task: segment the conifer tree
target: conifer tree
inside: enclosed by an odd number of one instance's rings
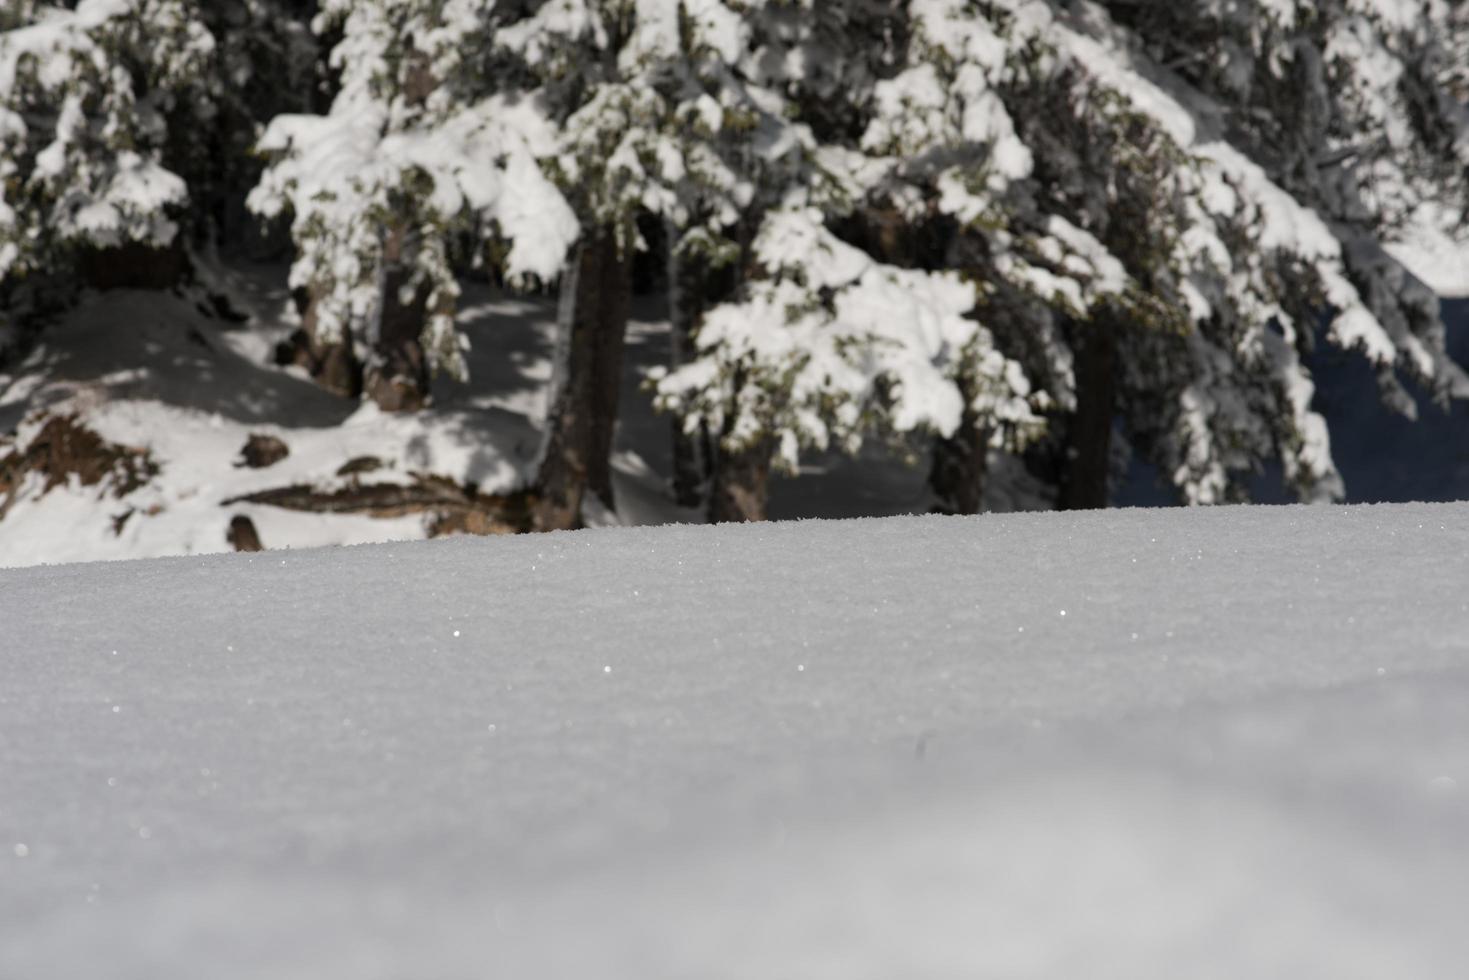
[[[1396,222],[1424,220],[1423,209],[1459,193],[1462,113],[1427,94],[1455,78],[1453,61],[1429,35],[1454,36],[1447,7],[1425,3],[1422,20],[1396,19],[1385,4],[1230,6],[1248,69],[1272,77],[1225,96],[1206,66],[1194,80],[1172,63],[1219,65],[1220,51],[1187,58],[1192,37],[1218,35],[1222,46],[1237,44],[1213,7],[1040,2],[921,0],[904,6],[778,4],[758,32],[750,65],[822,66],[782,78],[794,132],[809,134],[810,172],[792,179],[792,196],[809,209],[757,240],[764,277],[728,319],[714,310],[700,334],[701,359],[662,381],[662,404],[723,432],[726,445],[774,448],[789,467],[802,446],[856,448],[865,432],[929,430],[939,437],[934,475],[948,510],[978,506],[979,454],[1034,440],[1046,413],[1058,503],[1091,507],[1106,503],[1114,421],[1190,502],[1239,498],[1246,478],[1272,457],[1282,460],[1288,484],[1305,499],[1331,499],[1342,492],[1305,364],[1321,316],[1332,344],[1360,350],[1385,369],[1385,390],[1395,402],[1394,364],[1444,392],[1463,389],[1462,373],[1445,355],[1433,298],[1383,250]],[[872,262],[910,299],[931,276],[960,274],[975,288],[972,304],[949,311],[973,323],[963,354],[923,345],[923,334],[846,327],[823,355],[811,312],[835,313],[843,291],[821,273],[833,254]],[[1333,154],[1333,175],[1354,158],[1331,148],[1334,133],[1358,134],[1389,152],[1361,155],[1367,174],[1387,187],[1365,210],[1364,178],[1301,181],[1300,153],[1281,155],[1230,117],[1295,119],[1315,113],[1304,147]],[[960,410],[914,415],[890,367],[900,352],[940,368],[921,390]],[[1287,78],[1319,50],[1334,92]],[[874,17],[850,35],[886,44],[842,45],[843,32],[864,16]],[[785,241],[822,242],[831,233],[848,241],[776,252]],[[1392,107],[1371,95],[1385,82],[1396,86]],[[1407,161],[1396,177],[1371,160]],[[805,238],[788,222],[804,212]],[[1250,34],[1253,15],[1271,28]]]
[[[357,330],[383,342],[404,319],[394,305],[432,314],[423,334],[425,347],[445,369],[459,368],[452,324],[454,242],[471,231],[501,256],[511,282],[561,280],[562,335],[538,479],[536,525],[546,528],[579,524],[587,489],[611,506],[610,451],[616,416],[632,252],[641,246],[637,222],[650,217],[671,223],[678,255],[715,254],[724,229],[735,223],[744,191],[706,129],[729,112],[718,102],[721,60],[730,49],[707,39],[739,35],[739,17],[723,5],[639,4],[558,0],[515,9],[473,0],[379,0],[364,4],[327,4],[317,27],[339,22],[343,36],[332,57],[343,68],[342,90],[328,115],[283,117],[273,124],[260,145],[277,159],[252,197],[252,206],[268,215],[291,210],[299,252],[292,283],[313,295],[308,320],[320,340],[335,342]]]
[[[431,372],[441,370],[462,378],[464,339],[454,324],[456,248],[468,241],[472,263],[495,251],[511,283],[554,278],[578,229],[574,216],[538,165],[555,139],[535,95],[483,74],[490,4],[445,0],[329,0],[314,23],[318,33],[340,32],[330,63],[340,74],[340,90],[326,115],[284,115],[273,121],[258,144],[274,161],[249,199],[251,208],[267,218],[289,212],[298,252],[290,283],[307,297],[304,320],[319,365],[343,364],[338,389],[353,391],[353,352],[359,344],[366,351],[364,386],[384,409],[412,409],[425,403]]]
[[[239,0],[231,3],[198,3],[201,19],[215,39],[211,91],[213,110],[207,125],[192,132],[176,132],[171,143],[190,190],[196,236],[228,250],[243,249],[253,255],[259,250],[262,227],[246,210],[246,196],[259,180],[265,164],[253,150],[267,123],[279,114],[311,112],[328,96],[324,61],[311,24],[317,10],[316,0]]]
[[[630,261],[634,251],[647,246],[639,231],[640,222],[654,221],[666,228],[681,332],[704,302],[688,285],[709,280],[704,272],[733,262],[730,234],[752,202],[747,143],[761,116],[730,67],[744,53],[746,32],[737,6],[719,1],[629,3],[607,0],[560,0],[539,4],[495,34],[496,49],[509,55],[522,74],[534,78],[560,132],[557,153],[545,163],[578,216],[583,231],[562,281],[560,343],[537,486],[536,524],[548,528],[579,524],[590,492],[604,508],[613,506],[610,461],[621,375],[622,348],[630,296]]]
[[[311,295],[308,317],[320,342],[360,343],[400,405],[421,402],[427,367],[462,368],[452,314],[456,264],[488,257],[515,283],[561,281],[561,339],[536,487],[538,527],[576,526],[593,496],[612,506],[610,463],[632,256],[651,220],[667,241],[677,362],[657,383],[657,398],[690,441],[706,433],[713,448],[710,508],[715,519],[760,517],[770,468],[795,469],[809,450],[856,450],[874,438],[909,456],[930,445],[936,507],[963,512],[982,507],[987,459],[1017,452],[1047,468],[1053,504],[1104,505],[1119,448],[1140,452],[1192,503],[1240,498],[1250,475],[1275,458],[1302,499],[1331,499],[1342,492],[1307,364],[1317,333],[1372,360],[1391,403],[1408,409],[1400,375],[1447,395],[1469,388],[1446,354],[1434,299],[1384,247],[1409,233],[1447,235],[1464,205],[1463,113],[1447,93],[1464,89],[1463,16],[1449,5],[1415,0],[1411,15],[1374,0],[1264,0],[1198,7],[1032,0],[919,0],[889,3],[555,0],[508,6],[479,0],[331,0],[316,26],[337,31],[341,90],[327,115],[281,117],[260,143],[275,159],[251,201],[265,215],[290,211],[299,253],[292,281]],[[700,474],[686,451],[679,485],[687,501]]]
[[[215,42],[194,5],[183,0],[83,0],[70,8],[22,0],[7,6],[0,25],[0,289],[16,290],[21,279],[76,272],[94,285],[164,285],[177,280],[185,268],[179,227],[188,215],[189,192],[171,142],[212,111],[211,81]]]
[[[781,204],[765,217],[751,256],[755,275],[736,302],[710,312],[698,336],[701,357],[660,381],[660,402],[687,421],[719,433],[724,465],[716,475],[712,514],[717,520],[763,517],[766,479],[772,465],[794,470],[804,449],[839,448],[855,452],[870,434],[900,441],[919,431],[952,438],[962,425],[992,432],[995,440],[1023,441],[1035,432],[1045,400],[1016,363],[997,350],[992,333],[971,315],[981,295],[978,287],[947,266],[946,246],[902,247],[895,238],[943,240],[945,234],[921,188],[927,148],[901,126],[912,115],[890,67],[902,50],[911,22],[900,8],[878,5],[769,4],[761,6],[743,71],[776,108],[772,115],[787,121],[774,144],[788,147],[784,166],[768,168],[763,175]]]

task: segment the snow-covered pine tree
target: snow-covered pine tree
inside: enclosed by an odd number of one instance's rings
[[[755,274],[736,301],[709,312],[698,335],[699,357],[659,381],[659,400],[692,427],[705,427],[720,435],[721,460],[710,510],[715,520],[763,517],[770,466],[794,469],[803,450],[836,447],[855,452],[873,433],[900,440],[920,432],[980,441],[1022,441],[1037,430],[1046,396],[1035,390],[1018,362],[1000,353],[990,332],[971,315],[982,294],[977,285],[950,268],[951,229],[933,206],[926,185],[941,172],[931,128],[953,126],[946,118],[926,118],[910,93],[937,80],[902,77],[914,17],[905,8],[883,4],[773,3],[753,6],[751,50],[738,67],[786,125],[778,132],[785,165],[765,168],[766,192],[781,202],[765,216],[751,252]],[[994,133],[975,133],[968,155],[987,158]]]
[[[1128,441],[1160,467],[1189,502],[1210,502],[1242,496],[1244,479],[1273,457],[1282,460],[1288,483],[1305,499],[1328,499],[1341,493],[1323,421],[1311,410],[1312,382],[1303,362],[1320,318],[1329,317],[1328,338],[1385,364],[1402,363],[1443,391],[1462,387],[1462,373],[1446,358],[1433,298],[1381,248],[1393,222],[1334,205],[1330,195],[1306,190],[1264,142],[1236,135],[1227,120],[1270,108],[1196,84],[1149,52],[1150,5],[1114,4],[1132,14],[1132,27],[1087,2],[917,0],[905,6],[779,4],[755,45],[789,103],[793,132],[809,134],[810,174],[791,183],[796,208],[781,212],[756,243],[764,276],[738,305],[711,313],[698,340],[704,356],[661,382],[661,402],[724,433],[727,447],[776,445],[786,466],[803,446],[856,448],[866,431],[930,429],[941,438],[935,476],[948,509],[973,509],[982,452],[1036,431],[1035,411],[1053,403],[1053,480],[1063,506],[1105,504],[1114,419],[1121,418]],[[1433,41],[1363,0],[1335,12],[1360,50],[1397,52],[1405,78],[1454,79],[1453,57],[1434,52]],[[1462,111],[1440,100],[1422,134],[1369,138],[1411,143],[1412,173],[1452,175],[1460,169]],[[1332,132],[1379,134],[1404,114],[1426,118],[1424,84],[1405,81],[1397,108],[1341,109],[1311,137],[1315,153]],[[1287,39],[1266,41],[1250,66],[1278,74],[1307,50],[1326,13],[1281,20],[1282,3],[1269,3],[1272,31],[1285,23]],[[1212,6],[1174,6],[1162,17],[1182,54],[1192,36],[1219,32]],[[886,282],[911,305],[872,325],[856,313],[881,306],[876,295],[844,294],[868,279]],[[1400,215],[1439,201],[1428,183],[1394,178]],[[934,307],[934,278],[961,273],[973,299]],[[1340,55],[1334,87],[1365,105],[1372,87],[1350,82],[1355,63]],[[1441,38],[1455,36],[1444,5],[1428,4]],[[843,46],[845,37],[886,38],[886,48]],[[1321,90],[1282,82],[1280,98]],[[863,13],[886,21],[843,33]],[[933,370],[902,378],[894,362]],[[833,281],[831,268],[863,269],[877,267]],[[1322,51],[1350,49],[1340,37]]]
[[[214,109],[205,127],[174,134],[172,154],[189,185],[196,236],[210,244],[255,255],[280,245],[262,237],[260,222],[247,213],[245,196],[258,183],[265,162],[253,151],[266,123],[278,115],[313,111],[328,95],[323,61],[311,24],[317,10],[316,0],[238,0],[228,3],[198,3],[200,16],[216,41],[211,95]]]
[[[1193,91],[1214,127],[1300,203],[1318,213],[1338,242],[1348,277],[1370,304],[1386,338],[1332,338],[1346,345],[1360,345],[1378,367],[1383,393],[1391,405],[1410,415],[1414,409],[1394,370],[1444,395],[1463,384],[1460,370],[1445,356],[1436,300],[1385,254],[1383,244],[1402,237],[1427,237],[1447,249],[1459,248],[1469,207],[1469,133],[1464,86],[1469,58],[1469,14],[1462,4],[1433,0],[1254,0],[1231,5],[1207,5],[1191,15],[1167,5],[1107,4],[1113,19],[1133,32],[1135,45]]]
[[[537,479],[536,525],[545,528],[572,526],[581,521],[589,490],[603,506],[612,505],[610,453],[616,419],[633,250],[645,247],[638,224],[654,220],[666,228],[680,331],[705,301],[687,285],[712,281],[707,270],[731,263],[738,250],[733,237],[754,194],[749,174],[763,114],[732,69],[748,48],[741,16],[749,5],[710,0],[665,0],[636,4],[611,0],[556,0],[532,5],[524,17],[498,31],[494,42],[536,83],[560,131],[559,151],[547,163],[579,217],[583,232],[562,282],[560,342],[548,416],[548,432]]]
[[[1304,362],[1323,317],[1329,342],[1361,351],[1379,366],[1390,401],[1406,406],[1390,367],[1396,362],[1442,393],[1465,389],[1462,372],[1446,357],[1436,299],[1383,251],[1394,231],[1391,208],[1374,213],[1362,188],[1379,180],[1399,198],[1396,207],[1462,199],[1462,178],[1409,185],[1363,158],[1361,174],[1343,145],[1390,143],[1390,156],[1417,172],[1461,173],[1457,138],[1442,135],[1463,123],[1450,110],[1430,114],[1414,108],[1413,72],[1441,75],[1434,40],[1411,25],[1428,26],[1431,4],[1422,5],[1423,21],[1404,4],[1275,3],[1158,7],[1081,4],[1054,13],[1044,39],[1073,82],[1073,102],[1122,106],[1110,127],[1127,143],[1160,146],[1145,162],[1159,207],[1119,209],[1132,228],[1150,228],[1134,245],[1102,235],[1154,297],[1188,316],[1184,332],[1125,330],[1118,344],[1115,398],[1098,398],[1099,412],[1122,414],[1128,439],[1173,479],[1186,501],[1209,502],[1243,497],[1245,479],[1272,457],[1281,459],[1288,484],[1304,499],[1332,499],[1342,493],[1323,420],[1310,408],[1313,386]],[[1065,156],[1038,152],[1051,188],[1085,185],[1092,168],[1055,169]],[[1022,111],[1032,141],[1052,114]],[[1421,135],[1412,135],[1414,116],[1433,119]],[[1248,133],[1264,121],[1273,134],[1260,140]],[[1382,61],[1389,50],[1402,67],[1397,74]],[[1084,502],[1105,503],[1105,493],[1093,489]],[[1313,76],[1330,64],[1330,83]]]
[[[23,0],[7,4],[0,22],[0,286],[15,292],[22,279],[78,271],[94,285],[161,285],[176,281],[186,268],[179,228],[187,213],[188,188],[175,163],[171,144],[211,111],[210,90],[214,40],[192,3],[181,0],[84,0],[67,6]]]
[[[304,319],[316,363],[339,390],[355,389],[353,349],[359,340],[367,351],[365,389],[386,410],[423,405],[433,370],[463,376],[463,338],[454,325],[456,246],[470,242],[473,262],[494,251],[512,283],[554,278],[579,230],[574,216],[537,161],[554,150],[554,136],[537,97],[516,87],[514,78],[487,73],[494,63],[495,5],[477,0],[326,0],[314,25],[319,33],[338,33],[330,64],[340,75],[340,89],[326,115],[283,115],[272,122],[258,145],[274,160],[249,198],[251,208],[267,218],[289,212],[298,252],[290,283],[306,296]]]
[[[708,38],[740,38],[739,17],[722,4],[583,2],[560,0],[513,9],[480,0],[376,0],[366,4],[326,3],[317,29],[338,25],[342,37],[331,58],[342,73],[341,91],[326,116],[290,116],[275,120],[260,145],[276,159],[250,200],[266,216],[291,211],[299,253],[291,281],[312,295],[307,321],[319,343],[341,343],[357,331],[376,347],[390,340],[402,308],[432,311],[421,343],[446,368],[458,367],[457,339],[448,316],[456,290],[450,247],[468,233],[501,253],[510,280],[562,278],[562,336],[537,487],[536,525],[548,528],[579,524],[587,488],[611,505],[610,457],[629,292],[629,265],[640,218],[666,220],[679,240],[703,241],[710,252],[735,219],[742,188],[712,144],[708,129],[730,113],[707,90],[718,88],[721,61],[733,49]]]

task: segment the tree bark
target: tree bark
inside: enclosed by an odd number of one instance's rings
[[[578,246],[572,266],[562,279],[558,346],[545,444],[537,478],[537,499],[533,509],[533,525],[541,531],[579,527],[583,499],[587,491],[595,493],[610,510],[614,507],[610,460],[620,398],[623,351],[631,297],[630,267],[610,228],[596,230]]]
[[[934,512],[946,514],[971,515],[982,512],[990,430],[979,425],[967,410],[960,426],[952,436],[934,438],[929,482],[935,498]]]
[[[384,411],[394,412],[417,411],[425,407],[429,399],[430,374],[427,356],[421,344],[428,312],[429,287],[421,286],[405,301],[402,292],[413,274],[407,264],[407,256],[411,254],[408,226],[400,221],[385,228],[381,273],[379,325],[364,377],[365,393]],[[433,74],[428,56],[415,48],[408,50],[402,97],[409,106],[422,106],[438,87],[439,81]]]
[[[345,329],[341,340],[326,343],[318,335],[318,297],[312,290],[303,288],[295,291],[293,298],[301,319],[301,328],[276,347],[275,361],[280,366],[295,365],[302,366],[321,387],[341,397],[356,399],[360,397],[363,387],[363,367],[355,353],[350,332]]]
[[[1112,431],[1116,396],[1117,339],[1116,326],[1102,319],[1080,327],[1076,360],[1077,408],[1067,426],[1058,503],[1060,509],[1100,509],[1108,506]]]
[[[427,359],[421,341],[427,310],[427,290],[421,287],[405,304],[402,291],[411,274],[403,262],[408,229],[399,226],[388,230],[384,248],[380,324],[365,376],[365,393],[386,412],[417,411],[426,405],[429,393],[429,375]]]
[[[715,464],[709,500],[709,519],[711,523],[754,522],[766,520],[769,491],[769,482],[774,446],[768,441],[762,441],[751,447],[733,452],[720,450]]]
[[[183,234],[179,231],[170,245],[158,247],[132,242],[109,248],[83,247],[77,257],[77,267],[83,284],[96,290],[129,289],[164,290],[186,283],[192,276],[191,264],[184,246]]]
[[[705,311],[708,294],[707,270],[703,261],[680,253],[678,235],[670,230],[668,252],[668,278],[671,333],[670,367],[675,370],[687,362],[694,352],[693,335]],[[672,442],[673,488],[675,503],[684,508],[697,507],[701,502],[710,467],[705,451],[708,442],[706,434],[686,431],[683,420],[675,416],[670,422]]]

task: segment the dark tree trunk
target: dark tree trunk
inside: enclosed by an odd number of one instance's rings
[[[631,296],[631,271],[611,229],[600,229],[578,246],[573,264],[562,280],[559,335],[546,441],[537,480],[538,497],[533,512],[533,525],[540,530],[573,528],[580,524],[583,498],[589,489],[609,508],[614,507],[610,458],[618,411],[624,343]]]
[[[342,339],[331,342],[322,341],[318,335],[318,297],[309,289],[301,289],[292,294],[303,326],[276,348],[275,360],[278,365],[297,365],[306,369],[314,380],[325,389],[342,397],[355,399],[361,396],[363,385],[363,368],[354,351],[351,335],[344,327]]]
[[[768,441],[762,441],[749,448],[734,452],[720,450],[715,464],[709,499],[709,519],[711,523],[750,522],[764,521],[767,516],[769,482],[774,446]]]
[[[702,259],[678,253],[678,234],[670,232],[669,236],[668,275],[671,334],[670,366],[675,370],[687,362],[694,352],[693,335],[705,311],[709,292],[707,268]],[[680,507],[693,508],[700,504],[710,468],[705,452],[708,440],[704,433],[686,431],[683,419],[675,417],[671,421],[674,499]]]
[[[1112,431],[1116,396],[1117,339],[1115,326],[1103,318],[1079,327],[1076,359],[1077,407],[1067,426],[1058,502],[1059,509],[1097,509],[1108,507]]]
[[[428,312],[429,289],[423,285],[404,302],[403,291],[412,274],[407,262],[410,253],[409,226],[400,222],[386,227],[383,252],[379,326],[364,376],[365,393],[383,410],[391,412],[416,411],[425,407],[429,397],[430,373],[422,338]],[[407,69],[402,96],[408,105],[421,106],[440,84],[432,72],[428,58],[423,52],[411,48],[407,54]]]
[[[404,264],[407,229],[401,226],[388,230],[383,257],[384,268],[379,329],[365,376],[365,393],[385,411],[417,411],[426,405],[429,393],[429,370],[421,340],[427,312],[427,290],[421,287],[406,304],[402,296],[403,288],[411,274]]]
[[[169,246],[155,247],[133,242],[110,248],[83,247],[77,257],[77,268],[84,285],[99,290],[126,289],[168,289],[188,282],[193,272],[180,232]]]
[[[673,488],[675,504],[684,508],[697,508],[703,498],[704,488],[708,477],[705,453],[709,442],[701,428],[692,433],[685,431],[683,419],[673,418],[670,424],[672,438]]]
[[[934,511],[947,514],[971,515],[981,513],[990,430],[979,425],[967,410],[960,426],[952,436],[934,438],[929,483],[935,499]]]

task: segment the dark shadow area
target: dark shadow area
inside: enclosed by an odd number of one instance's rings
[[[432,380],[433,404],[436,409],[465,409],[490,404],[517,405],[540,404],[546,384],[545,368],[554,354],[556,305],[553,296],[510,296],[490,285],[466,284],[459,304],[458,323],[471,344],[465,356],[469,380],[461,383],[444,374]]]
[[[826,518],[830,519],[925,514],[933,501],[927,481],[929,461],[924,456],[910,466],[880,443],[869,442],[855,458],[836,452],[804,455],[801,472],[795,477],[777,475],[770,480],[769,519]]]
[[[1361,356],[1322,347],[1310,363],[1318,385],[1314,406],[1327,420],[1333,439],[1333,454],[1345,481],[1348,502],[1361,503],[1417,501],[1447,501],[1469,499],[1469,403],[1458,401],[1444,409],[1410,383],[1418,411],[1417,422],[1390,411],[1371,395],[1376,386],[1372,369]],[[1450,300],[1443,303],[1447,353],[1461,365],[1469,365],[1469,300]]]
[[[239,354],[223,336],[229,331],[248,328],[202,314],[186,299],[160,292],[120,291],[86,296],[76,311],[48,329],[31,355],[15,368],[0,396],[2,400],[18,385],[42,385],[23,400],[1,410],[0,429],[9,432],[24,413],[46,407],[86,390],[102,400],[149,399],[220,416],[244,424],[323,427],[338,425],[356,409],[355,403],[330,395],[311,382]]]
[[[1417,407],[1418,420],[1409,419],[1387,408],[1378,397],[1374,369],[1359,352],[1339,350],[1322,340],[1307,363],[1317,388],[1312,407],[1326,419],[1331,436],[1332,454],[1345,483],[1346,503],[1437,502],[1469,499],[1469,402],[1457,401],[1443,409],[1417,385],[1404,379]],[[1115,506],[1167,506],[1177,501],[1152,466],[1134,457],[1124,481],[1114,492]],[[1447,352],[1459,365],[1469,365],[1469,299],[1443,301]],[[1249,482],[1251,503],[1284,505],[1298,500],[1286,487],[1281,464],[1273,461]]]
[[[636,452],[651,469],[667,480],[671,479],[673,416],[655,411],[653,392],[644,386],[649,369],[669,365],[671,338],[667,317],[667,303],[662,296],[636,296],[633,303],[624,352],[623,383],[619,401],[619,419],[616,450]]]

